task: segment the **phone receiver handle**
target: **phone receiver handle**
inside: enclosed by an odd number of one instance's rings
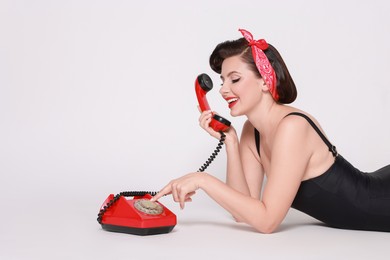
[[[228,130],[231,124],[231,122],[223,117],[216,114],[214,114],[212,119],[210,123],[210,127],[212,127],[214,131],[221,132],[221,131],[224,132]]]
[[[211,110],[207,100],[206,97],[207,92],[209,91],[213,88],[213,84],[211,78],[206,74],[204,73],[197,76],[195,83],[195,90],[199,106],[202,112],[207,110]],[[210,123],[210,127],[212,127],[214,131],[221,132],[227,131],[231,124],[231,122],[221,116],[214,114],[213,113],[213,117]]]

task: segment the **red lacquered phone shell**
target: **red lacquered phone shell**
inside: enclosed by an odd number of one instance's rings
[[[213,84],[211,78],[206,74],[201,74],[196,78],[195,83],[195,91],[199,106],[202,112],[210,109],[206,96],[207,92],[211,90],[213,86]],[[223,117],[213,113],[213,116],[210,123],[210,127],[214,129],[214,131],[220,132],[224,132],[228,130],[230,126],[230,121],[224,118]]]
[[[102,228],[108,231],[119,232],[138,235],[149,235],[167,233],[172,231],[177,222],[176,217],[170,210],[158,202],[154,202],[162,207],[162,213],[157,215],[152,215],[142,212],[134,206],[138,200],[145,199],[149,200],[153,197],[149,194],[142,196],[137,196],[132,199],[127,199],[122,196],[111,206],[107,209],[102,217],[101,224]],[[114,199],[114,195],[110,194],[101,207],[102,210],[110,201]]]

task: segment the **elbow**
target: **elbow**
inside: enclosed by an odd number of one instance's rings
[[[257,231],[264,234],[270,234],[275,233],[278,227],[279,227],[279,223],[273,222],[268,222],[268,221],[265,223],[257,223],[252,227],[256,229],[256,231]]]
[[[253,227],[257,232],[265,234],[271,234],[275,232],[277,230],[278,226],[277,224],[267,223],[257,223],[253,224],[249,224],[249,225]],[[234,219],[236,223],[248,223],[244,220],[240,218],[233,216],[233,220]]]
[[[244,222],[242,219],[233,215],[232,216],[233,218],[236,223],[240,223]]]
[[[271,234],[275,232],[277,228],[278,227],[274,227],[271,226],[267,227],[266,227],[260,230],[259,231],[264,234]]]

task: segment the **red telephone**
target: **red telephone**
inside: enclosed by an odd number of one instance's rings
[[[176,215],[160,203],[149,201],[156,192],[122,192],[115,196],[113,194],[109,195],[101,207],[97,220],[101,224],[102,228],[108,231],[118,232],[139,235],[150,235],[168,233],[173,230],[173,229],[176,224]],[[134,197],[128,200],[124,197]]]
[[[113,194],[109,195],[102,205],[98,214],[97,222],[101,224],[102,228],[108,231],[119,232],[138,235],[150,235],[168,233],[173,230],[177,222],[176,215],[159,202],[153,202],[149,200],[158,192],[131,191],[133,192],[122,192],[114,196]],[[223,132],[229,128],[231,123],[221,116],[214,114],[210,126],[216,131],[221,132],[221,138],[215,150],[206,162],[199,168],[198,172],[203,172],[215,158],[220,151],[226,136]],[[206,93],[212,89],[213,85],[210,77],[206,74],[200,74],[195,81],[195,89],[199,104],[202,111],[210,110],[206,97]],[[127,199],[124,197],[132,197],[132,199]]]
[[[206,97],[206,93],[212,89],[213,88],[213,84],[211,79],[207,74],[203,73],[198,76],[195,82],[195,88],[196,94],[201,111],[210,110],[210,107],[207,101]],[[210,125],[215,131],[219,132],[223,132],[227,131],[231,124],[231,122],[223,117],[213,113],[213,117],[210,123]]]

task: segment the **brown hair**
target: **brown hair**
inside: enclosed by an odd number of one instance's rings
[[[241,38],[236,40],[223,42],[217,45],[211,55],[209,61],[211,67],[216,73],[220,74],[223,61],[227,58],[239,55],[243,62],[247,63],[252,71],[261,78],[261,75],[257,68],[253,58],[251,49],[248,44],[245,38]],[[277,80],[276,89],[280,97],[278,101],[279,103],[286,104],[292,103],[297,98],[297,90],[289,72],[280,54],[272,45],[268,43],[269,47],[264,52],[275,71]]]

